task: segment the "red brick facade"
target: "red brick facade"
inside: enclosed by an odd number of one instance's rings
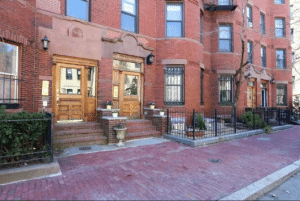
[[[164,104],[165,87],[164,78],[164,68],[169,65],[179,65],[184,67],[184,105],[175,107],[190,109],[203,109],[208,112],[216,108],[229,107],[219,104],[219,91],[218,76],[224,74],[233,74],[239,66],[241,53],[241,42],[239,35],[242,29],[242,16],[240,8],[245,4],[246,0],[237,0],[233,1],[239,6],[233,11],[218,11],[212,12],[205,10],[204,5],[212,2],[216,3],[216,0],[182,0],[173,2],[183,2],[184,28],[183,27],[184,37],[178,38],[167,38],[165,32],[166,0],[140,0],[138,8],[138,33],[130,33],[120,29],[121,0],[91,0],[90,21],[84,21],[65,15],[65,0],[52,0],[48,2],[40,0],[2,0],[0,4],[0,34],[6,41],[18,44],[20,48],[19,76],[26,81],[19,86],[20,97],[26,100],[19,102],[23,109],[35,112],[44,109],[51,111],[52,107],[53,64],[53,55],[62,55],[99,61],[98,72],[97,108],[104,107],[104,103],[112,98],[112,69],[113,53],[117,53],[144,58],[151,53],[156,56],[152,66],[145,63],[144,90],[144,106],[146,107],[150,101],[156,102],[156,108],[169,108],[174,106]],[[249,0],[253,14],[253,28],[247,28],[245,38],[253,42],[254,48],[253,52],[254,64],[249,70],[255,81],[256,91],[256,105],[261,106],[261,93],[260,84],[262,80],[266,81],[268,89],[268,106],[277,108],[276,97],[276,84],[287,84],[287,106],[291,106],[292,98],[292,86],[291,55],[289,19],[289,1],[285,0],[285,5],[275,5],[273,0]],[[218,24],[231,24],[233,31],[233,52],[227,53],[219,52],[218,46]],[[285,38],[276,38],[274,34],[275,24],[275,17],[285,18]],[[287,68],[282,70],[276,69],[276,49],[286,49],[286,64]],[[243,84],[238,107],[242,109],[247,107],[247,80]],[[262,72],[260,48],[263,44],[266,48],[266,72]],[[260,12],[265,14],[266,35],[260,34]],[[49,80],[49,96],[42,97],[42,80]],[[51,42],[48,51],[43,50],[41,40],[46,34]],[[203,104],[201,105],[200,95],[201,69],[204,69],[203,92]],[[202,12],[203,22],[203,44],[200,43],[200,16]],[[81,30],[83,36],[71,35],[74,28]],[[45,100],[49,102],[46,107],[42,107]],[[271,78],[275,78],[275,84],[270,83]]]

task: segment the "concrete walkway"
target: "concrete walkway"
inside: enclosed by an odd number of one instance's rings
[[[40,179],[0,186],[0,200],[7,199],[35,199],[39,200],[58,199],[77,199],[81,200],[91,199],[95,200],[112,199],[122,200],[126,199],[135,200],[142,199],[179,200],[195,199],[214,200],[223,198],[291,164],[300,158],[300,126],[293,126],[293,128],[271,134],[266,134],[254,136],[233,141],[195,148],[190,147],[173,142],[165,142],[156,144],[109,151],[63,157],[59,159],[62,175],[57,177]]]

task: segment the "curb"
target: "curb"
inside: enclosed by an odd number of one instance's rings
[[[58,161],[55,158],[53,163],[35,165],[31,165],[19,168],[8,169],[6,170],[1,170],[0,175],[0,186],[28,180],[44,178],[45,177],[52,177],[62,175]]]
[[[297,160],[292,164],[285,167],[259,180],[236,192],[221,199],[219,200],[253,200],[258,198],[268,192],[272,190],[300,171],[300,160]]]
[[[194,147],[202,146],[206,145],[213,144],[226,141],[243,138],[251,136],[265,133],[266,132],[262,129],[256,129],[258,130],[247,131],[234,134],[229,134],[221,136],[208,138],[196,140],[194,140],[187,138],[179,137],[174,135],[166,134],[163,135],[164,137],[165,138],[181,143]],[[277,131],[281,130],[288,129],[292,128],[292,125],[283,125],[285,126],[280,126],[272,127],[273,131]]]

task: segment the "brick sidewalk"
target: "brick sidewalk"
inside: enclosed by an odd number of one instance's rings
[[[35,199],[39,200],[58,199],[78,199],[82,200],[91,199],[96,200],[111,199],[128,199],[133,200],[144,199],[208,199],[212,200],[219,199],[236,191],[286,166],[299,159],[300,154],[300,126],[295,126],[291,129],[282,131],[269,135],[265,134],[198,148],[193,148],[172,142],[133,148],[129,148],[112,151],[73,156],[59,159],[63,175],[57,177],[33,180],[4,186],[0,186],[0,200],[7,199]],[[208,159],[221,159],[220,163],[211,163]]]

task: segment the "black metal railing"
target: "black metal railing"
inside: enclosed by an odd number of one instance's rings
[[[287,124],[289,124],[291,119],[291,112],[289,109],[265,108],[262,108],[254,110],[249,111],[230,109],[216,109],[212,111],[208,112],[192,110],[176,109],[167,109],[167,134],[175,135],[179,137],[194,139],[207,138],[237,133],[245,131],[259,129],[265,127],[266,125],[273,126],[277,126]],[[201,126],[201,121],[203,122],[202,126]]]
[[[1,127],[0,132],[0,168],[16,167],[20,165],[24,165],[26,163],[53,162],[53,114],[49,113],[45,113],[45,118],[39,119],[33,119],[11,120],[0,120]],[[5,132],[6,128],[10,129],[10,136]],[[23,126],[21,129],[14,129],[17,128]]]

